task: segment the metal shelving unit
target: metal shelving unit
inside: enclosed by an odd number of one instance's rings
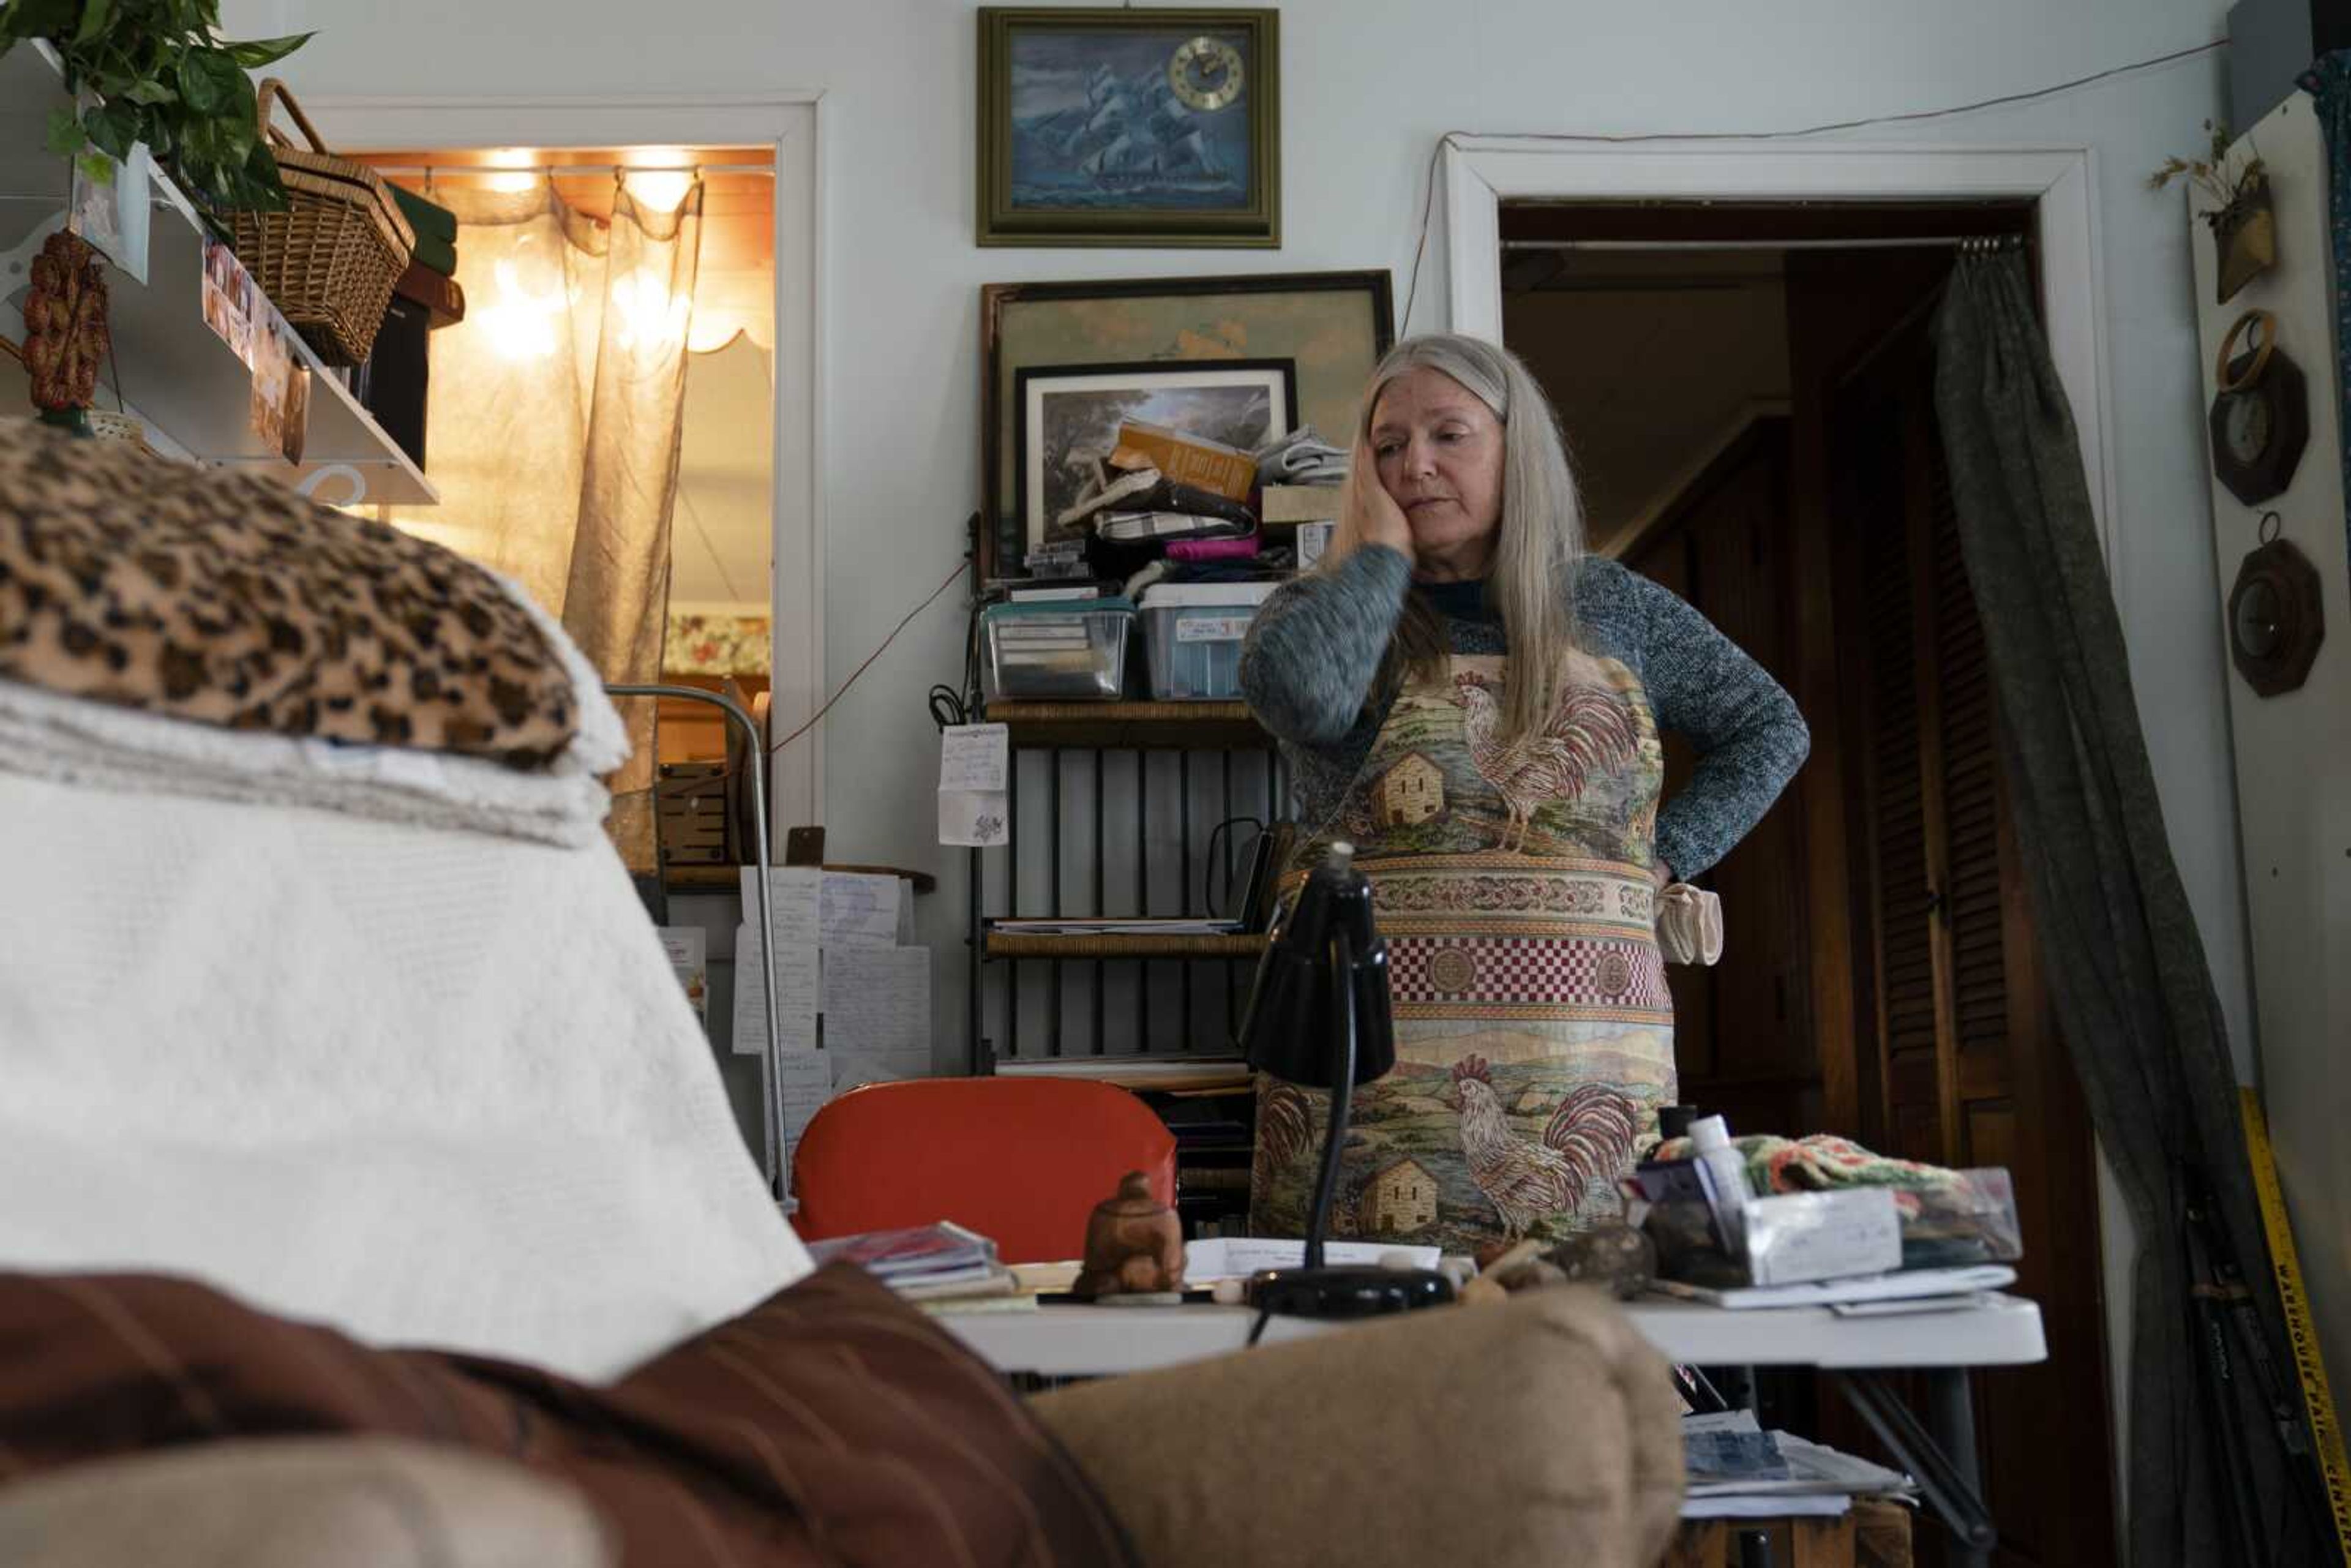
[[[1265,947],[1264,936],[1040,936],[992,931],[989,918],[1196,915],[1215,854],[1229,888],[1244,872],[1247,832],[1213,833],[1214,823],[1249,816],[1269,823],[1280,817],[1287,789],[1272,738],[1239,702],[997,703],[987,704],[984,718],[1009,727],[1012,843],[1005,852],[971,851],[969,1019],[972,1071],[991,1072],[998,1061],[1071,1056],[1176,1055],[1202,1050],[1203,1035],[1219,1030],[1208,1049],[1221,1049],[1238,1029],[1249,969]]]

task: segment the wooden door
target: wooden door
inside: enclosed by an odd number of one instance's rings
[[[1714,869],[1696,880],[1721,896],[1725,927],[1724,959],[1714,967],[1670,967],[1667,974],[1676,1006],[1676,1050],[1681,1102],[1726,1115],[1734,1130],[1791,1132],[1816,1129],[1823,1117],[1817,1046],[1809,1001],[1810,956],[1805,913],[1808,878],[1801,810],[1792,790]],[[1766,417],[1724,452],[1625,556],[1625,564],[1680,595],[1784,685],[1790,680],[1787,421]],[[1671,800],[1687,779],[1693,755],[1686,741],[1667,733],[1665,798]]]
[[[1844,716],[1860,844],[1854,854],[1865,961],[1863,1083],[1876,1087],[1861,1107],[1865,1141],[1908,1157],[1955,1166],[2004,1166],[2015,1179],[2024,1234],[2019,1288],[2043,1305],[2052,1360],[2038,1368],[1980,1375],[1977,1398],[1985,1490],[2003,1534],[1997,1562],[2043,1568],[2113,1562],[2114,1547],[2095,1176],[2086,1109],[2051,1013],[2006,798],[1996,707],[1980,620],[1965,569],[1931,400],[1931,350],[1923,316],[1899,330],[1840,392],[1831,405],[1839,533],[1846,544],[1837,622],[1853,638]]]

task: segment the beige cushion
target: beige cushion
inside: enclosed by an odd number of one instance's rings
[[[596,1516],[573,1489],[477,1454],[396,1440],[330,1437],[205,1444],[74,1467],[0,1488],[0,1563],[14,1568],[607,1568],[615,1562]]]
[[[1581,1290],[1552,1289],[1515,1297],[1501,1306],[1432,1310],[1165,1371],[1058,1389],[1031,1402],[1108,1498],[1150,1568],[1227,1568],[1239,1563],[1344,1563],[1357,1568],[1465,1563],[1486,1568],[1651,1568],[1664,1550],[1677,1516],[1684,1475],[1677,1412],[1667,1365],[1608,1300]]]

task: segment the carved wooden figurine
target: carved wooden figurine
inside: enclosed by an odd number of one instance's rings
[[[1082,1270],[1073,1286],[1073,1293],[1088,1298],[1181,1291],[1184,1275],[1184,1254],[1180,1224],[1174,1209],[1153,1197],[1148,1177],[1139,1170],[1125,1175],[1116,1194],[1095,1207],[1089,1219],[1082,1255]]]
[[[24,306],[26,337],[23,352],[36,406],[52,414],[90,406],[94,399],[99,368],[109,348],[108,292],[103,268],[92,246],[77,235],[63,232],[50,235],[31,265],[31,287]]]

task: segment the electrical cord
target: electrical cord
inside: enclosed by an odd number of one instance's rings
[[[1425,176],[1424,204],[1399,336],[1409,336],[1417,286],[1430,230],[1437,168],[1444,149],[1465,138],[1492,136],[1523,141],[1625,145],[1663,141],[1692,142],[1750,141],[1797,139],[1875,126],[1932,120],[2043,99],[2129,73],[2150,69],[2225,48],[2231,40],[2224,37],[2207,43],[2114,67],[2058,84],[1949,107],[1860,118],[1799,128],[1760,131],[1588,133],[1566,132],[1491,132],[1448,131],[1441,135],[1430,153]]]
[[[916,617],[951,586],[966,571],[966,562],[959,559],[956,565],[931,593],[906,613],[875,650],[857,667],[816,713],[797,728],[768,747],[768,753],[771,758],[819,723]]]
[[[774,756],[820,721],[919,614],[932,603],[966,570],[967,556],[920,602],[904,615],[893,629],[859,665],[810,719],[768,748],[768,755]],[[674,779],[614,793],[615,801],[642,795],[705,789],[713,783],[730,782],[741,770],[731,767],[718,775],[682,780]],[[932,711],[935,721],[940,713],[936,695],[946,688],[934,687]],[[967,669],[970,668],[970,653],[967,652]]]

